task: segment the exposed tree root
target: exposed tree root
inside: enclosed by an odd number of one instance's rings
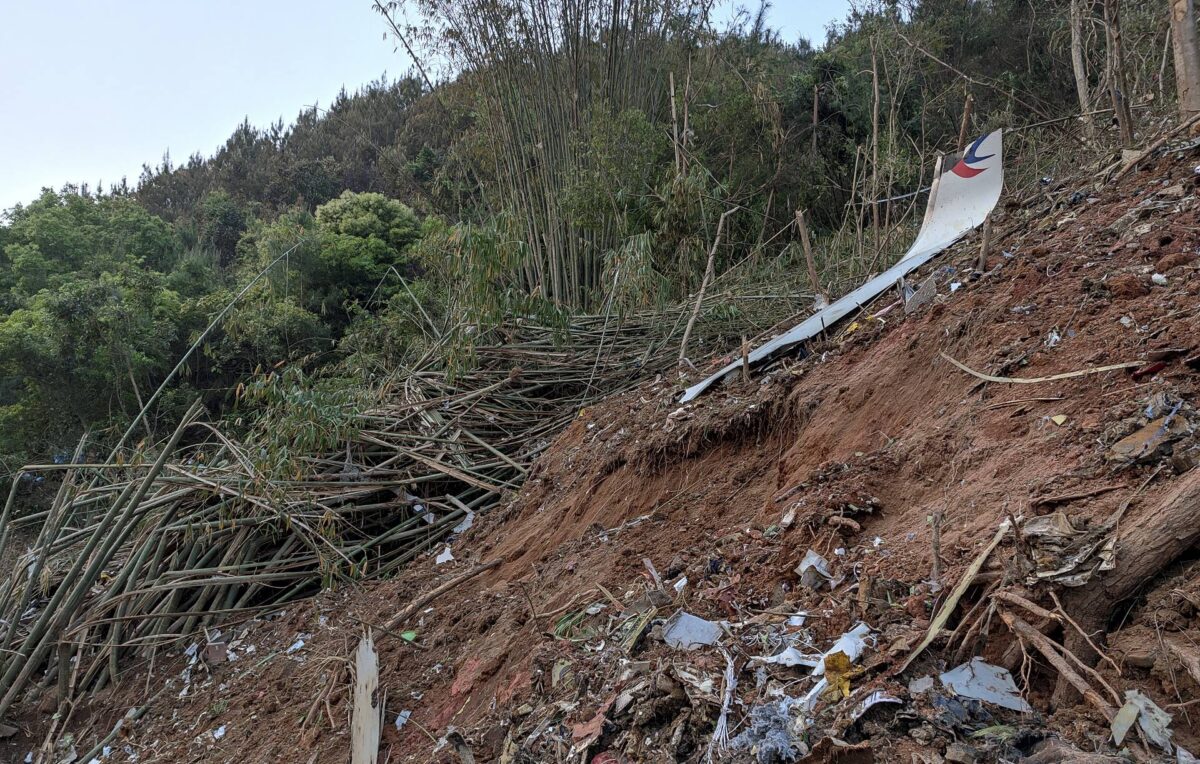
[[[1155,578],[1181,555],[1200,541],[1200,470],[1194,469],[1181,478],[1161,502],[1119,531],[1117,568],[1096,578],[1086,586],[1066,591],[1062,607],[1078,625],[1079,629],[1066,631],[1065,648],[1093,666],[1099,657],[1085,634],[1102,635],[1110,618],[1117,608]],[[1073,702],[1077,696],[1069,680],[1061,675],[1052,697],[1055,707]]]

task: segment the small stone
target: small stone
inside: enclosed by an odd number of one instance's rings
[[[962,764],[975,764],[978,760],[978,755],[974,748],[958,741],[948,746],[944,759],[947,763]]]
[[[1127,665],[1132,666],[1137,668],[1150,669],[1154,667],[1156,660],[1156,651],[1148,648],[1139,648],[1125,653],[1123,657],[1123,662]]]
[[[924,724],[918,727],[915,727],[909,730],[909,736],[922,745],[928,745],[935,739],[935,732],[932,727],[927,724]]]

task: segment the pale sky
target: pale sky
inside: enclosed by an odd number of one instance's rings
[[[282,119],[289,124],[305,105],[327,106],[343,85],[349,92],[387,72],[392,78],[408,71],[408,59],[383,38],[384,23],[367,0],[63,0],[0,0],[0,211],[33,200],[44,186],[57,188],[68,182],[109,185],[124,176],[134,185],[144,163],[157,164],[167,150],[178,164],[196,151],[210,156],[246,116],[257,127]],[[769,16],[788,42],[802,36],[817,44],[824,42],[826,24],[845,18],[850,0],[776,0]]]

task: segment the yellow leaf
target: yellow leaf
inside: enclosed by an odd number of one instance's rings
[[[827,694],[833,698],[847,698],[850,694],[850,680],[853,674],[853,668],[849,656],[841,650],[825,656],[824,661],[826,680],[829,686]]]

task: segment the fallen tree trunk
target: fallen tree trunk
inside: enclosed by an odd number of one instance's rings
[[[1093,579],[1087,586],[1067,590],[1062,604],[1084,631],[1103,638],[1106,625],[1116,609],[1152,581],[1181,555],[1200,541],[1200,469],[1193,469],[1180,479],[1158,504],[1140,515],[1127,517],[1119,532],[1117,547],[1117,568]],[[1098,655],[1080,634],[1068,631],[1064,640],[1065,647],[1090,665],[1096,662]],[[1073,703],[1078,696],[1068,680],[1060,676],[1052,700],[1055,707]]]

